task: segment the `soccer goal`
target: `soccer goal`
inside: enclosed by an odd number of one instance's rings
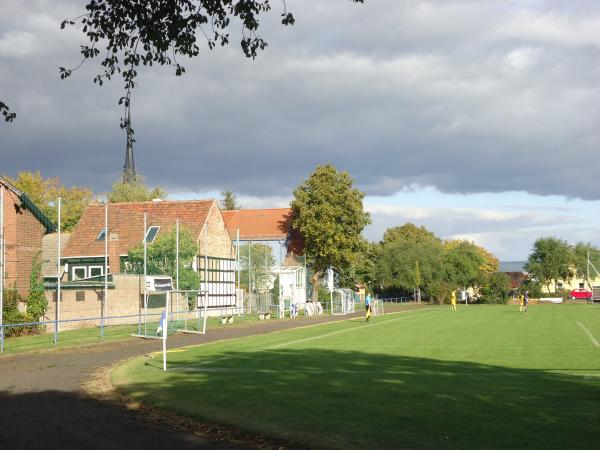
[[[207,312],[207,292],[198,290],[174,290],[171,277],[163,276],[147,276],[145,289],[140,300],[140,305],[138,317],[138,331],[133,336],[149,339],[160,339],[164,334],[171,335],[177,332],[205,334],[206,330]]]
[[[350,289],[346,289],[334,288],[332,294],[332,298],[331,305],[332,315],[344,315],[349,314],[355,312],[354,292]]]
[[[383,300],[375,299],[374,298],[371,302],[371,314],[374,316],[384,315],[385,313],[384,308],[384,304]]]

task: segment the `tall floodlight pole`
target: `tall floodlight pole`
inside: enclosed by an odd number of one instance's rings
[[[252,289],[251,268],[251,250],[252,242],[251,240],[248,244],[248,278],[249,298],[249,303],[251,309],[252,307]],[[251,311],[250,309],[250,313],[252,313]]]
[[[236,295],[236,299],[240,288],[240,236],[240,232],[239,227],[236,232],[236,268],[237,272]],[[243,300],[242,298],[242,311],[244,311]]]
[[[176,290],[179,291],[179,219],[177,219],[176,222]]]
[[[54,345],[56,346],[57,344],[59,328],[60,311],[61,289],[61,254],[61,197],[58,197],[58,231],[57,254],[57,293],[55,313]]]
[[[3,316],[3,302],[4,280],[4,185],[0,185],[0,351],[3,352],[4,350],[4,339]]]
[[[147,213],[144,213],[144,228],[143,239],[144,261],[144,335],[148,334],[147,333],[147,315],[146,317],[147,311],[147,241],[146,237],[147,229]]]
[[[589,247],[587,251],[586,270],[586,279],[590,288],[592,287],[592,285],[590,281],[589,270],[590,260],[590,256]]]
[[[205,298],[206,303],[205,308],[205,312],[208,305],[209,297],[208,268],[208,228],[209,222],[207,217],[205,224],[205,232],[204,259],[205,257],[204,266],[204,276],[206,293]]]
[[[101,338],[105,337],[104,336],[104,318],[107,307],[107,296],[108,288],[107,284],[108,272],[108,241],[109,237],[108,222],[108,200],[105,205],[104,242],[104,250],[105,254],[104,261],[104,289],[102,301],[101,318]],[[116,263],[113,260],[111,263],[112,264]]]

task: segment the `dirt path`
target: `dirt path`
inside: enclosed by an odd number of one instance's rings
[[[125,449],[130,450],[177,449],[231,449],[256,447],[250,444],[239,445],[206,436],[178,431],[164,424],[150,423],[134,411],[90,398],[82,389],[82,384],[96,371],[126,358],[160,350],[161,341],[141,339],[40,353],[0,356],[0,448],[15,449]],[[349,317],[328,317],[268,322],[246,327],[212,330],[206,335],[176,335],[169,338],[169,348],[217,341],[223,339],[262,334],[313,324],[347,319]]]

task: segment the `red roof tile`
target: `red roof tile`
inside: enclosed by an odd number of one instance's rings
[[[203,226],[215,201],[211,200],[194,200],[190,201],[170,201],[119,203],[109,203],[108,208],[108,228],[110,236],[118,235],[118,241],[114,240],[110,243],[118,242],[119,254],[125,254],[143,240],[144,232],[144,213],[147,213],[147,226],[160,226],[161,230],[173,228],[178,218],[181,226],[191,231],[193,235],[199,237]],[[105,208],[103,204],[89,204],[71,236],[63,252],[63,257],[90,256],[97,256],[104,255],[104,240],[98,242],[97,238],[105,223]]]
[[[222,211],[223,218],[228,229],[231,238],[236,240],[237,234],[237,230],[239,229],[241,240],[285,240],[290,232],[293,215],[291,208],[275,208],[273,209],[249,209]]]

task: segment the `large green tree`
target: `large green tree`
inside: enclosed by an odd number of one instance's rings
[[[63,231],[69,231],[73,229],[78,222],[86,207],[93,200],[94,195],[89,188],[73,186],[69,188],[64,186],[58,177],[44,179],[39,171],[33,172],[25,171],[19,173],[15,179],[7,176],[2,176],[8,181],[28,196],[33,202],[52,222],[57,223],[58,215],[58,210],[57,199],[61,196],[61,227]]]
[[[547,291],[554,282],[556,290],[558,281],[570,281],[574,275],[573,265],[574,261],[573,255],[569,246],[565,241],[554,237],[544,237],[536,240],[533,245],[532,251],[525,266],[526,271],[536,280],[546,287]]]
[[[175,227],[165,232],[160,232],[153,243],[147,245],[147,275],[167,275],[172,277],[175,284],[177,268],[176,262],[177,244],[176,230]],[[194,259],[198,253],[198,246],[192,233],[184,227],[180,227],[179,234],[179,290],[198,290],[200,281],[198,274],[192,268]],[[127,273],[144,274],[144,253],[143,242],[129,251],[124,270]]]
[[[363,229],[370,221],[369,214],[363,210],[364,193],[353,187],[353,180],[347,172],[341,172],[331,165],[324,165],[316,168],[309,178],[294,191],[294,198],[290,204],[294,213],[293,228],[300,232],[304,240],[304,249],[307,260],[313,271],[312,281],[313,287],[313,302],[318,298],[318,285],[328,267],[341,271],[348,269],[356,259],[359,254],[365,250],[366,242],[362,236]]]

